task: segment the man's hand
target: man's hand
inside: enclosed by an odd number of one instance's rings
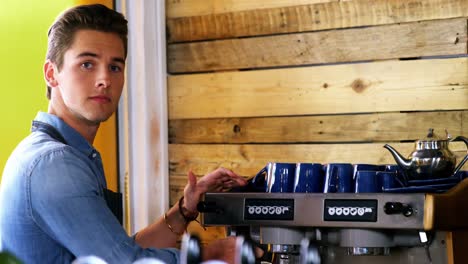
[[[211,260],[219,260],[223,261],[227,263],[241,263],[235,259],[240,257],[240,252],[237,252],[237,241],[238,237],[232,236],[229,237],[215,240],[211,242],[203,248],[203,254],[202,258],[204,261]],[[258,247],[253,248],[256,259],[262,257],[264,253],[264,251]]]
[[[235,263],[236,251],[236,237],[226,237],[228,238],[214,240],[205,247],[203,249],[203,261],[210,260],[221,260],[227,263]]]
[[[226,191],[234,187],[243,186],[247,184],[247,181],[230,170],[223,168],[219,168],[214,171],[202,177],[198,182],[196,177],[191,170],[188,173],[188,183],[184,189],[184,203],[182,206],[189,212],[197,213],[197,205],[200,200],[202,194],[209,192],[217,192]]]

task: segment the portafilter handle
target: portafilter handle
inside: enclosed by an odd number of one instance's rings
[[[254,244],[250,240],[245,238],[242,236],[238,236],[236,239],[236,250],[235,263],[238,264],[255,264],[256,261]]]
[[[202,249],[200,240],[198,236],[193,234],[184,233],[181,244],[180,263],[183,264],[198,264],[202,262]]]
[[[300,264],[321,264],[321,257],[318,249],[310,238],[305,238],[301,240],[300,257]]]

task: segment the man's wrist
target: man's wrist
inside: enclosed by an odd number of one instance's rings
[[[198,217],[199,213],[198,211],[191,211],[185,206],[184,205],[184,196],[183,196],[179,199],[178,206],[179,212],[185,220],[188,223],[195,220]]]

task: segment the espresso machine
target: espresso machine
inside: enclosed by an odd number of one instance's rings
[[[229,235],[244,236],[259,244],[274,256],[273,263],[299,263],[301,241],[307,240],[314,244],[320,254],[321,263],[409,263],[416,264],[437,263],[450,264],[468,263],[468,180],[465,179],[449,190],[443,193],[239,193],[206,193],[200,207],[202,224],[206,226],[226,226],[229,231]]]
[[[468,159],[467,154],[456,167],[455,156],[447,147],[451,141],[463,141],[468,148],[468,138],[461,136],[452,139],[446,130],[446,137],[439,137],[430,128],[426,138],[416,141],[414,150],[407,160],[389,145],[383,146],[390,151],[398,165],[396,175],[389,178],[395,180],[400,174],[401,188],[376,188],[372,190],[361,190],[360,186],[378,178],[379,172],[362,181],[358,178],[366,174],[353,176],[350,171],[351,165],[327,165],[325,188],[323,192],[311,191],[299,192],[284,191],[280,188],[288,187],[288,171],[294,171],[294,166],[289,164],[270,163],[254,177],[252,183],[259,179],[264,179],[262,190],[253,192],[237,191],[226,193],[206,193],[199,207],[202,223],[207,226],[227,226],[229,230],[228,235],[242,236],[252,240],[273,255],[272,263],[299,263],[308,258],[300,255],[305,253],[302,246],[306,240],[309,249],[317,249],[320,260],[315,263],[349,263],[353,264],[364,263],[459,264],[468,262],[468,172],[460,170]],[[342,188],[355,184],[354,192],[345,189],[330,191],[332,179],[349,179],[349,184],[339,183]],[[320,180],[321,165],[310,165],[310,175],[316,175]],[[299,162],[295,170],[295,183],[299,183],[302,175]],[[310,186],[323,186],[315,182],[310,182]],[[356,173],[360,173],[356,165]],[[368,169],[369,165],[362,165]]]

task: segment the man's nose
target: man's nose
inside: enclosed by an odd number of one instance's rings
[[[106,68],[104,69],[100,69],[97,80],[96,81],[96,87],[99,88],[108,88],[111,84],[111,75],[110,71]]]

